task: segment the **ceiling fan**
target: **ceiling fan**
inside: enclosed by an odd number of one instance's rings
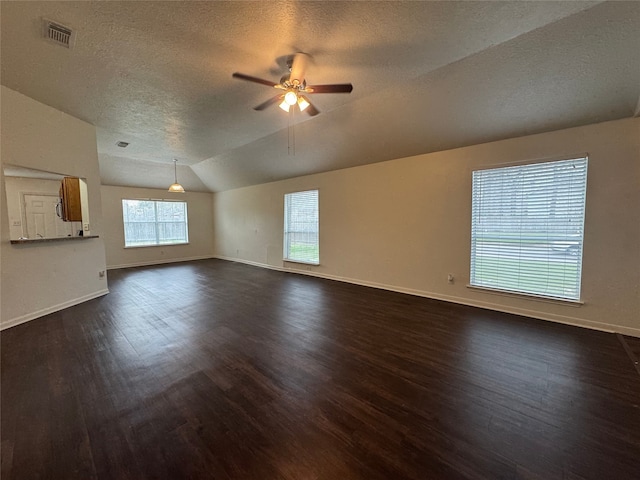
[[[309,101],[305,94],[334,93],[350,93],[353,89],[352,84],[307,85],[305,78],[305,73],[309,55],[302,53],[298,53],[291,56],[287,61],[289,72],[282,77],[278,83],[236,72],[231,75],[239,79],[269,86],[284,91],[255,107],[254,110],[263,110],[276,103],[280,102],[280,108],[288,112],[297,105],[298,109],[307,113],[311,116],[314,116],[321,112]]]

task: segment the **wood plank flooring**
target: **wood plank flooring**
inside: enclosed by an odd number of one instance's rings
[[[364,287],[274,271],[218,260],[210,260],[109,272],[109,295],[1,332],[1,480],[56,479],[341,479],[427,479],[628,480],[640,478],[640,376],[616,335],[603,333]]]

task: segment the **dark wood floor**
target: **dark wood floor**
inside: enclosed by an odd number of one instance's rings
[[[110,295],[1,332],[1,425],[2,479],[339,479],[506,479],[619,480],[640,478],[640,376],[618,336],[363,287],[273,271],[217,260],[109,272]]]

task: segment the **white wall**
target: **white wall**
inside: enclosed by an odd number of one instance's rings
[[[170,193],[165,190],[110,186],[101,186],[103,220],[105,228],[104,236],[108,269],[208,258],[213,257],[213,210],[212,201],[213,195],[209,193],[188,192],[183,194]],[[130,248],[124,248],[124,233],[122,207],[122,198],[131,199],[152,199],[183,200],[187,202],[189,241],[189,245],[179,245]]]
[[[0,297],[1,303],[0,327],[5,328],[107,293],[106,277],[100,278],[98,272],[106,269],[103,238],[20,245],[9,244],[10,231],[3,174],[0,178],[0,258]],[[101,212],[100,183],[95,130],[93,126],[2,86],[0,92],[1,115],[0,120],[0,149],[2,163],[55,172],[87,179],[92,234],[103,235]]]
[[[303,271],[307,273],[567,323],[640,336],[640,165],[640,118],[616,121],[428,154],[223,192],[214,195],[215,252],[217,256],[270,267]],[[468,288],[469,275],[471,196],[471,171],[479,167],[532,160],[561,158],[586,152],[589,156],[588,183],[581,306],[484,292]],[[320,189],[320,265],[316,267],[282,263],[283,193],[313,188]],[[456,275],[454,285],[447,282],[447,273]]]

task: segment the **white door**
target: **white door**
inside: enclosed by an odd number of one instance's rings
[[[56,215],[56,205],[59,201],[59,197],[55,195],[48,195],[24,194],[24,206],[26,231],[24,233],[26,237],[31,239],[42,238],[65,237],[73,234],[73,227],[72,222],[64,222]]]

